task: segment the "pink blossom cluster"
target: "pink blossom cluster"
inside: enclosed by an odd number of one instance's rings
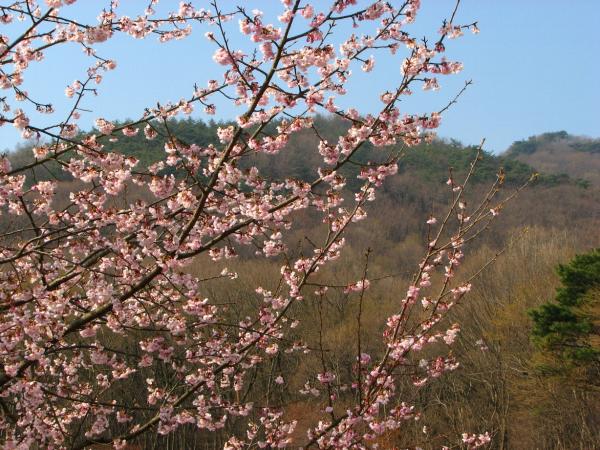
[[[263,12],[214,2],[205,9],[186,1],[164,16],[156,14],[157,0],[135,17],[121,16],[118,0],[109,1],[94,23],[84,24],[69,16],[72,0],[22,0],[0,7],[1,24],[22,23],[0,35],[0,87],[3,92],[0,125],[11,124],[26,138],[36,138],[31,165],[12,167],[7,157],[0,157],[0,216],[12,228],[0,236],[0,404],[7,413],[0,418],[4,448],[78,448],[105,443],[121,449],[144,433],[170,434],[189,426],[211,433],[236,428],[223,448],[283,448],[294,444],[327,448],[371,448],[377,439],[421,417],[415,406],[406,403],[399,388],[401,368],[420,358],[410,382],[415,390],[459,366],[445,351],[459,338],[459,326],[444,324],[445,313],[467,295],[471,284],[454,277],[464,258],[464,243],[501,209],[488,198],[470,210],[461,200],[464,185],[450,180],[449,190],[454,200],[447,218],[439,222],[431,217],[427,251],[406,294],[397,299],[397,312],[388,318],[378,356],[358,350],[351,381],[338,376],[330,367],[320,367],[298,391],[323,404],[311,425],[287,414],[285,405],[256,404],[247,394],[255,387],[253,376],[286,356],[311,352],[294,310],[304,304],[312,281],[343,254],[347,229],[367,217],[368,205],[386,180],[398,172],[398,155],[388,149],[397,143],[412,147],[431,138],[442,118],[439,112],[413,115],[400,111],[399,101],[418,82],[426,89],[439,89],[435,75],[458,73],[463,65],[445,60],[444,38],[458,36],[464,27],[447,22],[433,46],[410,35],[420,4],[419,0],[409,0],[396,7],[391,2],[343,0],[326,4],[283,0],[277,23],[267,23]],[[102,55],[102,43],[123,35],[137,39],[158,38],[159,43],[186,38],[202,26],[214,50],[212,58],[223,70],[221,79],[194,86],[188,98],[160,104],[150,100],[138,119],[124,123],[96,116],[94,130],[83,132],[77,121],[90,110],[103,78],[118,65]],[[44,56],[63,44],[78,45],[93,61],[85,75],[61,87],[73,108],[51,126],[39,126],[39,114],[54,114],[52,106],[22,91],[30,64],[43,64]],[[282,265],[275,289],[253,286],[237,316],[225,300],[206,287],[213,281],[232,286],[239,274],[223,267],[223,262],[247,253],[250,247],[257,258],[271,258]],[[376,113],[338,107],[334,98],[346,95],[353,70],[377,71],[377,56],[397,59],[398,79],[375,94],[383,103]],[[308,131],[319,139],[313,151],[322,157],[310,180],[263,174],[251,160],[287,152],[290,140]],[[163,125],[194,110],[214,114],[221,97],[242,111],[233,122],[218,126],[212,143],[188,142]],[[318,216],[327,232],[305,255],[289,250],[289,240],[302,210]],[[161,141],[164,158],[148,167],[118,151],[119,144],[133,138]],[[336,115],[348,126],[335,142],[320,137],[312,111]],[[374,281],[365,276],[342,287],[346,297],[363,296]],[[42,167],[61,171],[73,181],[63,185],[34,177]],[[464,443],[474,449],[490,440],[488,435],[464,435]],[[346,170],[363,149],[369,157],[356,172]],[[286,387],[287,374],[273,374],[273,385]],[[426,294],[433,281],[444,286],[439,296]],[[422,358],[424,348],[443,348],[442,354]],[[328,285],[316,289],[321,298],[328,294]],[[353,32],[366,24],[374,33]],[[66,199],[56,195],[58,189],[67,189]],[[335,34],[341,45],[333,45],[330,34]],[[28,108],[13,106],[25,100]],[[130,196],[134,187],[143,194]],[[238,49],[235,34],[244,43]]]

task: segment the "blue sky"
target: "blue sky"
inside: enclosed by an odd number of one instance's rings
[[[448,57],[464,62],[462,74],[439,78],[443,89],[435,93],[418,93],[404,103],[407,112],[426,112],[439,109],[470,79],[474,82],[455,106],[445,114],[439,136],[457,139],[467,144],[474,144],[486,137],[488,150],[499,152],[504,150],[514,141],[547,131],[565,130],[572,134],[600,137],[600,63],[597,56],[600,52],[600,0],[462,0],[457,23],[478,21],[481,33],[476,36],[466,33],[464,37],[447,42]],[[199,28],[186,40],[159,44],[152,38],[142,41],[121,37],[98,47],[100,55],[117,60],[118,69],[107,74],[99,89],[99,96],[89,100],[83,105],[94,110],[85,115],[79,123],[83,128],[90,127],[94,118],[121,119],[139,117],[146,106],[190,96],[195,82],[204,87],[209,78],[219,78],[220,68],[211,59],[214,49],[203,36],[206,29]],[[44,62],[35,64],[27,73],[25,88],[30,93],[52,102],[59,112],[69,107],[63,89],[76,78],[82,77],[89,61],[75,45],[48,52]],[[382,53],[373,72],[369,74],[356,73],[345,97],[336,102],[345,107],[357,105],[361,111],[374,111],[381,106],[377,95],[399,75],[400,58],[385,58]],[[427,35],[434,40],[441,20],[451,11],[455,0],[423,0],[422,12],[413,29],[417,36]],[[11,126],[0,127],[0,150],[13,148],[22,140]],[[75,10],[77,14],[92,18],[104,2],[82,0]],[[279,10],[279,0],[241,1],[250,8],[257,7],[270,14]],[[122,12],[133,15],[148,2],[139,0],[122,0]],[[237,113],[232,107],[220,108],[216,119],[231,119]],[[176,10],[178,1],[164,0],[161,4]],[[221,0],[223,6],[237,4],[232,0]],[[195,112],[194,117],[207,118]]]

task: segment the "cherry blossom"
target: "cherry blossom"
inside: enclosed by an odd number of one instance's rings
[[[416,357],[419,362],[408,385],[416,390],[460,366],[447,350],[459,339],[459,326],[446,323],[447,312],[466,298],[472,285],[459,278],[466,243],[486,227],[502,208],[502,201],[491,204],[500,186],[495,185],[477,208],[461,200],[477,160],[464,180],[448,179],[449,212],[431,215],[423,258],[410,285],[393,299],[397,310],[387,319],[383,336],[376,337],[381,352],[371,355],[359,346],[347,374],[336,373],[332,367],[316,367],[295,393],[311,396],[319,405],[311,423],[289,415],[285,405],[256,402],[254,374],[267,372],[266,389],[289,389],[295,377],[277,370],[280,359],[314,352],[294,311],[314,296],[322,300],[337,288],[349,302],[368,296],[375,279],[366,275],[337,286],[315,283],[328,266],[341,258],[347,245],[347,230],[368,218],[368,206],[389,177],[397,175],[399,154],[392,146],[413,147],[432,138],[445,109],[412,115],[400,108],[402,96],[411,94],[416,86],[437,91],[439,77],[460,72],[463,64],[446,56],[445,39],[460,37],[466,28],[478,33],[477,24],[455,25],[453,16],[446,18],[434,43],[414,38],[410,26],[417,18],[420,0],[399,3],[345,0],[328,3],[282,0],[276,19],[241,4],[180,2],[176,10],[160,14],[157,0],[141,5],[137,16],[124,16],[117,0],[98,5],[97,20],[86,24],[71,16],[73,0],[25,1],[0,6],[0,21],[6,35],[0,35],[0,87],[3,91],[0,125],[11,124],[34,142],[32,164],[13,168],[6,157],[0,157],[0,214],[12,228],[0,237],[0,407],[0,428],[6,448],[83,448],[99,443],[122,449],[146,433],[169,435],[191,427],[203,433],[229,432],[224,449],[293,447],[374,448],[378,438],[422,416],[402,395],[400,369]],[[217,80],[201,80],[180,98],[159,105],[152,98],[137,119],[124,122],[95,115],[94,95],[106,95],[102,81],[120,67],[102,42],[152,38],[158,45],[204,32],[212,49],[205,61],[223,70]],[[79,46],[91,61],[88,70],[75,81],[66,80],[58,92],[73,106],[60,118],[51,105],[29,96],[21,87],[31,72],[27,70],[63,45]],[[233,287],[239,273],[222,265],[247,254],[277,262],[281,267],[272,287],[251,286],[238,312],[209,285],[212,281]],[[289,141],[304,132],[315,133],[319,163],[308,180],[262,173],[251,158],[286,156]],[[352,73],[378,71],[377,58],[393,58],[398,74],[369,95],[381,100],[378,112],[336,106],[351,87]],[[224,100],[237,110],[235,118],[217,126],[213,143],[191,142],[170,132],[169,121],[192,113],[212,115]],[[303,211],[319,218],[326,232],[308,253],[295,254],[289,242]],[[120,143],[133,137],[161,142],[164,159],[148,167],[118,151]],[[313,113],[336,115],[348,125],[338,138],[320,136]],[[37,167],[62,171],[74,181],[64,185],[36,179]],[[491,438],[483,429],[462,435],[463,443],[470,448],[483,447]],[[355,172],[347,171],[362,150],[369,157]],[[96,128],[87,131],[77,123],[82,116],[93,118]],[[41,114],[54,118],[51,126],[41,125]],[[429,291],[434,282],[444,287],[437,295]],[[58,189],[68,189],[65,198],[58,198]]]

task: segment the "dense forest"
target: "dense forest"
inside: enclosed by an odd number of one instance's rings
[[[404,448],[404,443],[422,440],[424,448],[438,448],[463,430],[487,430],[493,437],[489,449],[595,449],[600,441],[600,374],[598,321],[600,317],[600,269],[593,249],[600,246],[600,169],[600,141],[572,136],[560,131],[518,141],[503,154],[482,153],[469,195],[476,200],[501,174],[506,194],[518,193],[503,209],[499,218],[485,234],[468,246],[467,277],[488,261],[494,262],[476,276],[473,290],[452,316],[463,328],[453,355],[460,364],[457,370],[423,387],[410,401],[419,407],[418,419],[400,434],[390,433],[381,443],[381,448]],[[310,421],[313,407],[309,396],[299,394],[302,379],[325,359],[342,380],[353,364],[357,311],[360,306],[363,327],[374,330],[384,329],[384,320],[394,308],[395,294],[405,290],[427,237],[427,218],[444,210],[449,200],[444,184],[450,172],[464,176],[478,149],[452,140],[439,140],[400,150],[399,175],[386,181],[383,191],[370,206],[367,222],[349,231],[349,246],[339,260],[320,276],[339,286],[360,278],[367,265],[373,285],[361,300],[342,289],[331,291],[323,302],[312,296],[293,313],[302,320],[298,335],[309,336],[308,348],[319,349],[300,356],[280,354],[271,368],[272,373],[255,372],[258,404],[289,404],[295,415]],[[142,136],[122,136],[105,146],[105,151],[116,151],[138,158],[140,166],[150,166],[165,158],[165,145],[173,135],[187,144],[205,146],[216,143],[215,124],[190,119],[155,125],[162,136],[150,142]],[[249,252],[241,252],[239,259],[226,261],[226,266],[240,274],[232,290],[231,283],[207,282],[207,293],[229,305],[232,317],[243,318],[246,304],[260,301],[248,291],[252,286],[268,284],[281,265],[277,260],[256,262]],[[262,173],[278,178],[283,175],[309,180],[320,158],[314,133],[299,132],[279,155],[269,158],[251,155],[241,164],[260,167]],[[139,441],[140,448],[200,448],[200,442],[218,443],[227,430],[199,436],[184,426],[181,433],[153,442]],[[288,237],[289,245],[302,254],[321,225],[309,214],[300,218],[301,227]],[[81,181],[70,178],[58,163],[35,170],[36,180],[58,179],[58,192],[69,192]],[[346,125],[340,121],[318,116],[319,128],[326,139],[335,140]],[[34,158],[30,147],[24,146],[9,154],[13,168],[29,164]],[[132,183],[119,200],[124,203],[145,195]],[[558,345],[583,344],[586,357],[575,357]],[[561,293],[575,282],[578,298],[561,303]],[[208,261],[200,257],[190,270],[200,276]],[[357,155],[356,171],[372,152],[368,147]],[[288,374],[283,384],[271,384],[272,374]],[[569,322],[572,328],[557,331],[555,325]],[[136,397],[135,384],[122,395]],[[583,276],[588,285],[576,284]],[[407,371],[406,386],[413,381]],[[319,347],[320,340],[327,342],[327,348]],[[367,340],[363,347],[375,346]]]
[[[598,199],[600,180],[596,178],[600,172],[600,140],[570,136],[565,131],[545,134],[516,142],[504,153],[498,155],[483,151],[473,179],[475,186],[474,197],[488,185],[494,182],[500,169],[508,192],[530,181],[527,188],[510,204],[508,212],[488,238],[493,240],[501,235],[505,236],[515,227],[535,227],[566,229],[576,226],[593,227],[600,214]],[[422,233],[426,227],[423,219],[445,206],[447,201],[443,187],[450,170],[459,177],[464,175],[477,152],[476,146],[466,146],[455,140],[436,140],[431,143],[400,149],[399,175],[387,180],[383,192],[371,213],[375,220],[379,213],[387,214],[390,210],[403,219],[382,234],[397,244],[417,236],[407,236],[410,230]],[[149,141],[140,133],[134,136],[119,136],[104,144],[104,151],[115,151],[137,159],[140,169],[155,165],[166,157],[165,148],[174,137],[186,145],[195,144],[199,146],[218,145],[216,128],[227,124],[190,119],[153,124],[161,136]],[[316,174],[312,172],[322,158],[317,151],[318,140],[309,129],[295,134],[284,151],[276,155],[247,155],[242,161],[247,167],[256,166],[260,172],[275,179],[289,177],[310,181]],[[64,184],[77,182],[57,164],[50,163],[34,170],[32,180],[57,180]],[[324,138],[334,142],[349,126],[340,120],[317,116],[315,123]],[[35,160],[30,145],[21,147],[8,154],[13,167],[26,166]],[[368,144],[356,154],[354,165],[346,166],[342,175],[356,175],[362,163],[374,154],[372,147]],[[355,176],[348,176],[348,183],[352,189],[360,184]],[[127,194],[134,198],[141,193],[131,185]],[[174,171],[168,165],[160,168],[160,173],[169,173]],[[377,229],[387,229],[386,223],[378,224]],[[561,159],[554,167],[555,158]],[[387,154],[379,152],[384,160]]]

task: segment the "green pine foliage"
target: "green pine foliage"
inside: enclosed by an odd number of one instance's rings
[[[544,304],[528,312],[533,321],[532,337],[534,341],[541,349],[552,353],[565,362],[579,364],[600,364],[600,346],[597,341],[598,333],[597,321],[600,303],[600,249],[596,249],[588,253],[579,255],[567,264],[558,266],[557,271],[562,285],[557,290],[555,300]]]

